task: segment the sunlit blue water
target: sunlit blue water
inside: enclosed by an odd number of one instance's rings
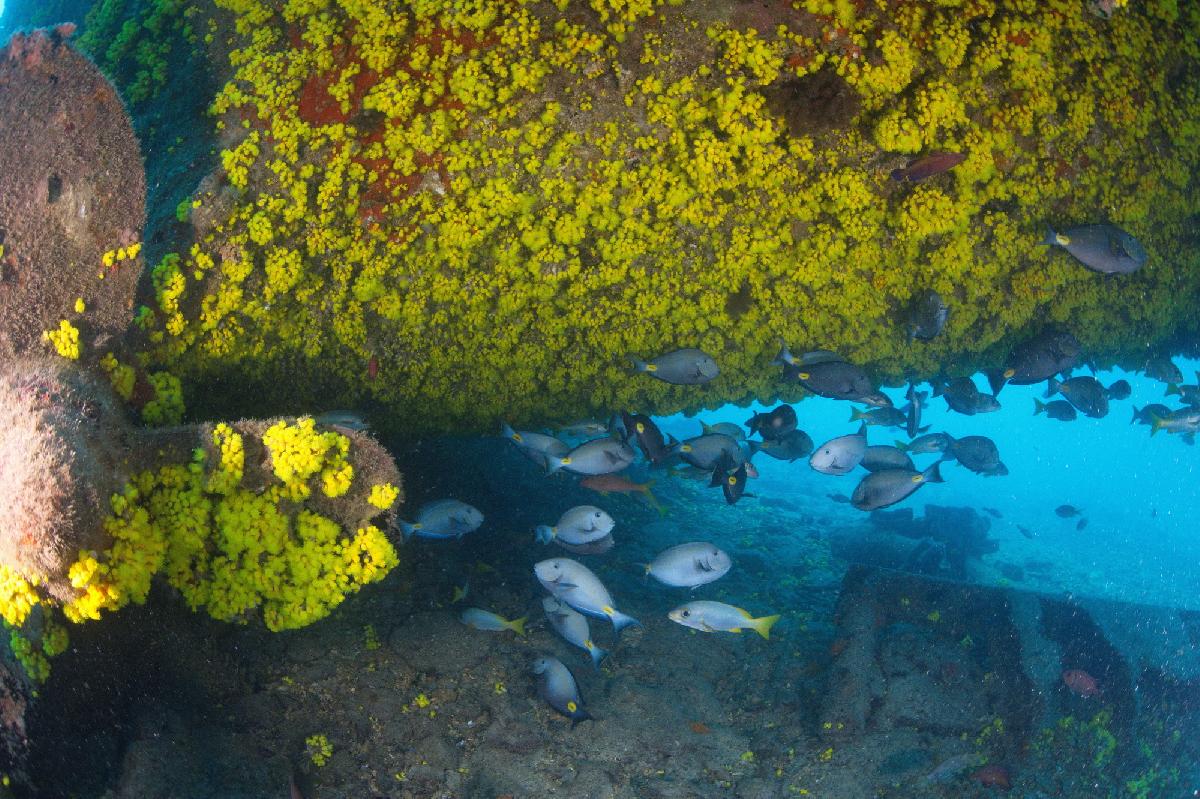
[[[1134,390],[1129,400],[1111,402],[1108,417],[1061,422],[1033,414],[1033,397],[1042,397],[1046,385],[1004,387],[1000,395],[1001,411],[969,417],[948,410],[943,399],[931,397],[922,422],[954,436],[985,435],[995,440],[1010,475],[984,478],[952,463],[943,464],[944,484],[929,484],[895,508],[912,507],[919,514],[925,503],[997,508],[1004,518],[992,520],[991,536],[1000,542],[1000,551],[987,560],[1049,559],[1057,565],[1052,581],[1027,587],[1160,605],[1200,608],[1200,598],[1195,588],[1200,577],[1200,548],[1194,515],[1200,499],[1196,468],[1200,453],[1177,436],[1161,432],[1151,438],[1148,426],[1129,424],[1133,408],[1156,402],[1175,408],[1180,404],[1164,396],[1165,384],[1120,369],[1096,374],[1105,386],[1123,377]],[[859,523],[867,515],[827,498],[830,493],[850,494],[865,472],[861,469],[841,478],[813,472],[805,458],[788,464],[760,455],[753,459],[762,476],[749,489],[758,495],[792,498],[833,519]],[[852,403],[811,397],[795,405],[802,427],[817,443],[857,429],[848,420]],[[729,406],[697,415],[701,420],[744,423],[753,413],[771,407],[756,404],[747,408]],[[697,419],[676,415],[658,420],[664,432],[680,438],[699,434]],[[905,438],[902,429],[871,427],[867,436],[870,444],[886,444]],[[1053,509],[1066,502],[1081,508],[1089,523],[1083,531],[1076,530],[1078,520],[1058,518]],[[1200,362],[1175,359],[1189,382]],[[903,406],[904,389],[885,389],[897,406]],[[923,468],[936,457],[923,454],[914,460]],[[1032,541],[1019,533],[1018,523],[1035,533]],[[977,386],[987,392],[985,377],[976,375]]]

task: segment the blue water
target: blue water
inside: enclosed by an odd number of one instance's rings
[[[953,436],[986,435],[995,441],[1010,475],[985,478],[955,464],[943,464],[944,484],[929,484],[895,507],[912,507],[918,515],[925,503],[998,509],[1004,518],[992,519],[991,536],[1000,542],[1000,552],[984,560],[1035,559],[1053,561],[1057,567],[1047,582],[1027,581],[1026,587],[1045,591],[1194,609],[1200,608],[1200,596],[1195,588],[1200,572],[1200,547],[1195,528],[1195,510],[1200,504],[1196,467],[1200,451],[1165,431],[1151,437],[1149,426],[1129,424],[1133,408],[1156,402],[1176,408],[1175,398],[1163,397],[1166,384],[1117,369],[1096,374],[1104,386],[1123,378],[1133,386],[1130,399],[1111,402],[1107,417],[1063,422],[1033,415],[1034,397],[1042,398],[1046,385],[1004,387],[1000,395],[1001,411],[969,417],[950,411],[942,398],[930,398],[922,422]],[[865,472],[861,469],[841,478],[813,472],[804,458],[789,464],[760,455],[753,459],[762,476],[748,490],[760,495],[790,498],[833,520],[859,524],[867,515],[827,498],[830,493],[850,494]],[[814,397],[795,404],[800,426],[816,443],[857,430],[848,420],[851,403]],[[729,406],[697,415],[706,422],[731,421],[742,425],[753,413],[772,407],[756,404],[745,408]],[[677,415],[658,419],[664,432],[679,437],[698,435],[698,419]],[[905,438],[903,429],[871,427],[867,436],[870,444],[889,444]],[[1079,532],[1076,518],[1060,519],[1053,510],[1066,502],[1082,509],[1089,525]],[[1200,362],[1175,359],[1189,382]],[[904,405],[904,389],[885,389],[898,407]],[[927,466],[935,455],[915,456],[917,466]],[[1026,539],[1016,525],[1031,529],[1036,538]],[[999,573],[980,582],[1005,584]],[[986,393],[986,378],[977,374],[975,383]]]

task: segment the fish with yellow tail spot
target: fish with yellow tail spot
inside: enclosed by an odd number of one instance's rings
[[[554,709],[571,720],[573,726],[592,717],[584,708],[576,680],[568,668],[559,660],[550,656],[536,658],[532,665],[532,672],[537,678],[537,689],[540,697]]]
[[[630,357],[634,370],[640,373],[645,373],[669,383],[679,385],[696,385],[706,383],[718,376],[720,371],[714,358],[701,350],[694,348],[684,348],[664,354],[647,361],[643,361],[635,357]]]
[[[524,625],[528,617],[521,617],[510,621],[492,612],[473,607],[466,610],[460,615],[460,620],[465,624],[479,630],[488,631],[495,631],[510,630],[521,636],[525,635]]]
[[[419,509],[415,522],[397,521],[405,541],[414,536],[421,538],[440,539],[459,539],[464,535],[477,529],[484,522],[484,516],[479,510],[468,504],[454,499],[445,499],[428,503]]]
[[[781,617],[777,614],[755,618],[747,610],[716,601],[699,600],[684,604],[669,612],[668,617],[681,625],[705,632],[728,632],[739,633],[744,629],[752,629],[765,639],[769,639],[771,629]]]
[[[564,640],[588,652],[595,668],[599,670],[601,661],[608,655],[607,651],[594,644],[590,635],[590,628],[586,617],[576,611],[565,602],[553,596],[546,596],[542,600],[543,609],[551,626]]]

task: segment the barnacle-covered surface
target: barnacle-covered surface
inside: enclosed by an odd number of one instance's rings
[[[1200,9],[1163,0],[1132,3],[1107,17],[1079,2],[642,3],[525,1],[407,4],[382,0],[218,0],[219,13],[193,23],[236,72],[212,104],[223,145],[221,180],[207,182],[186,210],[198,243],[155,270],[156,307],[140,316],[157,360],[180,372],[207,409],[234,410],[251,398],[288,408],[310,400],[381,407],[396,427],[482,428],[500,414],[522,421],[576,418],[601,408],[634,407],[662,412],[780,393],[777,371],[768,365],[781,336],[796,348],[825,347],[870,366],[881,379],[973,369],[997,361],[1011,344],[1050,321],[1073,330],[1091,359],[1141,364],[1148,348],[1176,344],[1195,324],[1185,313],[1197,296],[1195,175],[1200,141]],[[1062,253],[1038,246],[1046,227],[1100,220],[1122,225],[1145,243],[1151,262],[1134,276],[1106,280]],[[723,375],[703,389],[673,387],[628,375],[627,354],[647,356],[682,346],[700,346],[717,357]],[[899,315],[914,293],[932,288],[953,308],[945,333],[931,344],[909,344]],[[889,172],[919,153],[966,152],[954,171],[915,184],[890,181]],[[309,378],[303,388],[284,378],[301,371]]]

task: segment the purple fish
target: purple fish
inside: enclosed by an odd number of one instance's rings
[[[893,170],[890,174],[892,179],[899,182],[908,181],[917,182],[948,171],[963,162],[968,157],[966,153],[935,152],[912,161],[906,167]]]

